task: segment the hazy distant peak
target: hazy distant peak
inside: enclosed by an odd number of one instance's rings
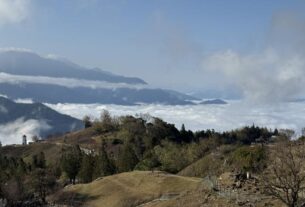
[[[8,48],[0,48],[0,52],[20,52],[29,53],[33,53],[34,55],[34,52],[32,50],[24,48],[6,47]]]
[[[144,80],[136,77],[126,77],[121,75],[117,75],[99,68],[87,68],[76,64],[66,59],[53,55],[44,57],[29,50],[10,48],[12,49],[3,49],[0,53],[0,94],[4,94],[13,99],[29,99],[40,102],[55,103],[65,102],[70,103],[99,103],[110,104],[131,105],[141,103],[147,103],[170,104],[175,105],[194,104],[189,100],[196,100],[196,98],[174,91],[155,88],[151,88]]]
[[[110,73],[100,69],[90,69],[76,64],[66,59],[58,58],[43,57],[38,54],[26,49],[10,48],[0,49],[0,72],[2,72],[17,75],[42,76],[54,77],[69,78],[81,79],[99,81],[104,81],[112,83],[142,84],[147,84],[144,80],[134,77],[127,77]]]

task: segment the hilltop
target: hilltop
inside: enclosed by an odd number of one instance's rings
[[[157,207],[186,206],[192,207],[205,206],[285,206],[282,201],[268,193],[268,186],[265,179],[276,180],[269,174],[273,167],[279,167],[291,162],[299,163],[298,151],[305,144],[301,141],[288,141],[290,131],[280,130],[273,131],[255,126],[249,126],[227,132],[216,132],[212,130],[205,130],[194,132],[185,129],[183,125],[179,130],[173,125],[155,117],[144,116],[140,117],[125,116],[119,117],[113,117],[105,110],[100,119],[92,121],[88,117],[84,119],[85,129],[26,146],[5,146],[0,149],[0,162],[4,171],[0,176],[1,185],[4,190],[4,196],[12,202],[21,202],[34,192],[42,188],[48,193],[34,194],[35,202],[49,202],[68,206],[147,207],[153,206]],[[3,182],[12,182],[22,175],[25,181],[20,183],[23,197],[16,198]],[[284,153],[285,163],[273,164],[273,157],[284,156],[277,153]],[[39,178],[53,181],[47,184],[40,183]],[[296,157],[286,157],[288,152],[296,153]],[[38,182],[38,186],[29,185],[28,181]],[[41,177],[37,177],[35,173],[44,173]],[[294,165],[299,168],[304,165]],[[292,174],[283,174],[284,177]]]

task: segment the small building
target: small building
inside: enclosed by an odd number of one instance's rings
[[[25,135],[23,135],[22,140],[22,145],[27,145],[27,136]]]

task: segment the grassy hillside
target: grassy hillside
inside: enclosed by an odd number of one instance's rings
[[[81,184],[65,188],[63,193],[74,193],[79,195],[79,201],[84,201],[86,206],[94,206],[99,207],[103,206],[112,207],[119,207],[136,206],[162,197],[175,197],[187,192],[195,190],[199,188],[202,180],[198,178],[184,177],[159,172],[141,171],[135,171],[133,172],[123,173],[106,177],[88,184]]]
[[[190,207],[209,206],[224,206],[228,207],[243,206],[247,206],[247,200],[256,199],[251,201],[256,206],[283,206],[281,203],[269,197],[263,196],[261,194],[245,195],[239,192],[239,196],[226,194],[209,189],[204,180],[200,178],[186,177],[169,174],[158,171],[153,172],[149,171],[132,171],[134,172],[123,173],[102,178],[87,184],[80,184],[66,187],[63,191],[58,193],[50,198],[58,201],[56,202],[67,204],[73,206],[100,207],[173,207],[186,206]]]

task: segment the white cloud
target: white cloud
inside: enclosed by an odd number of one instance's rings
[[[153,105],[127,106],[111,105],[89,104],[46,104],[50,107],[62,113],[70,115],[80,119],[87,115],[97,118],[104,109],[108,110],[112,114],[118,116],[122,115],[149,114],[163,119],[168,122],[173,123],[179,128],[184,123],[187,128],[194,130],[213,129],[221,131],[234,129],[248,125],[256,124],[263,127],[274,128],[287,128],[295,130],[298,132],[305,126],[305,117],[304,102],[296,103],[287,102],[285,103],[257,105],[242,101],[229,101],[229,104],[225,105],[213,105],[175,106]]]
[[[26,120],[26,121],[22,118],[20,118],[13,122],[8,123],[4,125],[0,125],[0,140],[3,145],[14,144],[21,144],[22,142],[22,136],[25,135],[28,137],[28,141],[31,141],[31,137],[35,135],[39,135],[40,131],[50,129],[50,127],[45,121],[31,120]]]
[[[25,52],[34,53],[32,50],[24,48],[10,47],[3,47],[5,48],[0,48],[0,52]]]
[[[35,102],[31,99],[28,98],[24,99],[15,99],[14,102],[18,103],[31,104]]]
[[[69,88],[84,87],[95,89],[100,88],[114,89],[119,88],[128,88],[137,89],[148,88],[148,86],[140,84],[139,85],[123,83],[111,83],[103,81],[94,81],[82,79],[64,78],[59,78],[43,76],[34,76],[14,75],[0,72],[0,83],[19,84],[25,83],[42,84],[46,84],[57,85],[67,87]]]
[[[186,127],[193,130],[214,129],[218,131],[224,131],[239,128],[248,125],[256,124],[263,127],[272,128],[285,128],[294,129],[298,134],[305,125],[305,117],[304,102],[291,102],[272,104],[266,104],[260,105],[242,101],[229,101],[228,105],[211,105],[177,106],[151,105],[128,106],[112,105],[88,104],[45,104],[61,113],[70,115],[75,117],[81,119],[86,115],[97,118],[104,109],[109,110],[111,114],[117,116],[124,115],[149,114],[153,116],[159,117],[170,123],[174,123],[178,129],[184,123]],[[26,134],[29,138],[33,135],[39,134],[40,130],[50,128],[45,122],[40,122],[36,120],[31,120],[25,121],[22,119],[15,120],[17,121],[0,126],[0,141],[5,144],[21,143],[22,134]]]
[[[17,23],[24,21],[29,15],[31,0],[0,0],[0,24],[4,24]]]
[[[202,62],[202,66],[204,70],[214,71],[216,73],[225,74],[227,79],[238,86],[243,92],[247,99],[259,101],[266,101],[270,102],[288,100],[296,97],[302,93],[302,86],[305,82],[305,56],[300,54],[291,54],[289,55],[280,53],[272,49],[267,49],[258,54],[253,54],[249,55],[245,54],[240,54],[234,51],[230,50],[218,52],[205,57]]]

